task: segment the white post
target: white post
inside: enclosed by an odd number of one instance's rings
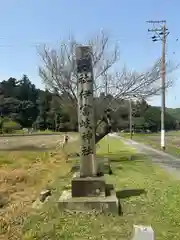
[[[129,127],[130,135],[130,139],[132,139],[132,101],[130,97],[129,102]]]
[[[164,152],[165,150],[165,86],[166,70],[165,53],[166,37],[166,27],[164,24],[163,28],[163,32],[162,47],[162,73],[161,71],[162,79],[162,94],[161,99],[162,97],[161,108],[161,148]]]
[[[134,235],[132,240],[155,240],[155,235],[153,230],[151,226],[145,226],[137,225],[132,226],[134,227]]]

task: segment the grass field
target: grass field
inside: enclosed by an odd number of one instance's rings
[[[120,199],[123,215],[114,217],[112,216],[107,216],[100,214],[81,214],[63,213],[58,210],[57,205],[57,201],[65,185],[71,182],[70,167],[74,161],[65,164],[63,160],[57,163],[59,164],[56,174],[53,174],[53,179],[52,183],[53,195],[49,202],[47,202],[41,210],[35,210],[31,212],[24,223],[18,222],[22,231],[22,239],[26,240],[35,239],[86,239],[115,239],[128,240],[132,239],[132,229],[134,224],[152,225],[156,233],[156,239],[160,240],[175,239],[180,239],[180,233],[179,229],[180,225],[180,184],[179,180],[174,179],[158,166],[154,165],[142,155],[136,154],[135,151],[122,144],[120,140],[114,139],[110,139],[110,154],[107,153],[107,143],[104,139],[101,143],[98,151],[98,155],[108,156],[111,160],[114,174],[106,177],[108,183],[113,183],[117,191],[117,195]],[[74,150],[79,146],[74,143]],[[53,171],[51,169],[51,181]],[[133,160],[129,161],[131,155]],[[17,239],[12,237],[7,239]]]
[[[70,165],[66,163],[67,155],[59,150],[59,148],[55,150],[55,146],[62,140],[62,136],[29,136],[21,137],[16,137],[0,138],[0,239],[4,240],[17,239],[21,239],[23,222],[31,209],[32,202],[36,199],[41,190],[50,186],[55,177],[61,176],[61,178],[67,174],[71,169]],[[74,151],[73,146],[70,142],[69,146],[73,152]]]
[[[177,157],[180,157],[180,131],[171,131],[166,133],[165,144],[166,142],[166,152]],[[161,138],[160,133],[153,134],[149,134],[135,133],[132,139],[135,141],[141,142],[145,144],[151,145],[153,148],[160,149],[160,140]],[[131,136],[127,133],[120,133],[120,135],[126,138],[128,138]]]

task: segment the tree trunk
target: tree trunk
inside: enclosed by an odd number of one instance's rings
[[[101,134],[96,133],[95,136],[95,144],[96,144],[102,139],[109,133],[110,133],[111,129],[111,127],[107,125],[104,129],[103,132],[99,133]]]

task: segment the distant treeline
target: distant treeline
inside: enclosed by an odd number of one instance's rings
[[[22,128],[33,128],[39,130],[49,129],[55,131],[78,131],[78,125],[77,114],[74,114],[74,110],[72,111],[67,102],[67,107],[65,103],[61,104],[61,97],[54,93],[51,93],[47,90],[44,91],[36,88],[25,74],[20,81],[12,77],[7,80],[2,81],[0,84],[0,128],[6,132],[10,132],[14,130],[18,130]],[[137,102],[133,102],[132,106],[133,110],[133,125],[136,130],[144,130],[148,129],[153,132],[160,130],[160,125],[161,113],[160,108],[148,105],[145,100]],[[129,128],[129,105],[128,101],[124,101],[119,107],[119,112],[118,110],[114,116],[112,113],[113,123],[114,121],[113,128],[121,130]],[[165,124],[166,130],[179,129],[180,115],[180,108],[176,109],[167,109],[165,117]],[[103,104],[104,93],[101,93],[99,97],[96,101],[102,101]],[[109,99],[111,99],[113,108],[113,96],[109,95]],[[96,108],[96,112],[100,111],[102,110]]]

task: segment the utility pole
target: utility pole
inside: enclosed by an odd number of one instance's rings
[[[154,32],[155,34],[152,38],[152,40],[153,42],[160,41],[162,42],[162,49],[161,74],[161,148],[164,152],[165,150],[165,127],[164,123],[165,117],[165,89],[166,71],[166,54],[166,40],[167,36],[169,33],[167,28],[166,27],[166,20],[163,20],[159,21],[147,21],[147,23],[156,24],[160,24],[161,26],[160,28],[156,28],[148,29],[148,32]]]
[[[105,75],[105,98],[107,101],[108,89],[108,78],[106,74]],[[106,135],[106,138],[108,146],[108,155],[110,151],[109,150],[109,142],[108,135]]]
[[[130,135],[130,139],[132,139],[132,101],[130,97],[129,102],[129,127]]]

